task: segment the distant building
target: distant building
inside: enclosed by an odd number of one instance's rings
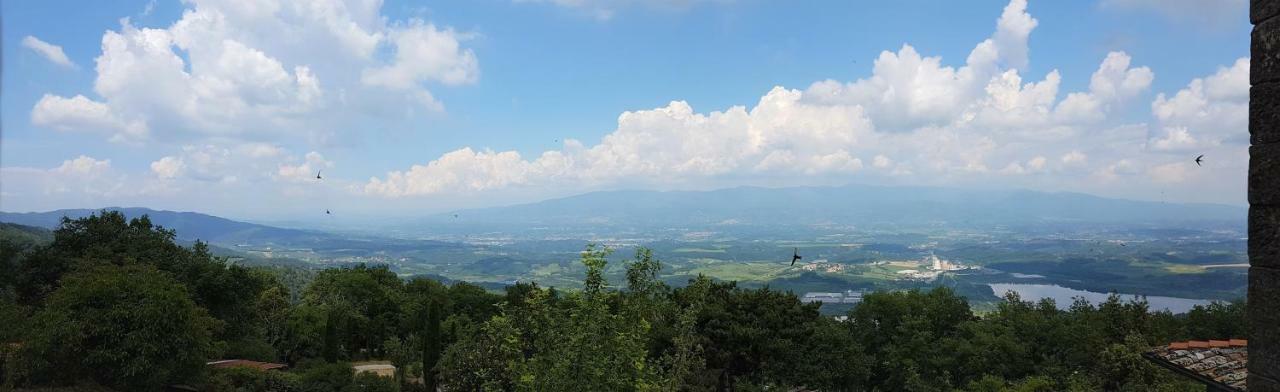
[[[965,269],[965,267],[957,263],[942,259],[933,254],[931,254],[925,258],[923,264],[930,265],[929,269],[935,271],[952,271]]]
[[[366,363],[364,364],[353,364],[352,368],[356,374],[367,372],[380,376],[387,377],[395,377],[396,367],[390,364],[384,363]]]
[[[806,303],[820,302],[823,303],[841,303],[844,298],[844,294],[836,292],[809,292],[804,295],[801,300]]]
[[[838,303],[853,304],[860,303],[862,299],[862,292],[851,290],[847,290],[844,292],[810,292],[806,293],[801,297],[801,301],[805,303],[813,303],[817,302],[827,304],[840,304]]]
[[[856,304],[861,302],[863,293],[859,291],[845,290],[844,296],[843,303],[850,304]]]

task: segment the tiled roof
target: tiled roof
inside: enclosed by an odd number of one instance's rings
[[[263,362],[239,359],[229,359],[209,362],[205,365],[216,368],[247,367],[254,368],[261,370],[269,370],[282,369],[288,366],[284,364]]]
[[[1214,387],[1225,390],[1246,391],[1247,365],[1247,341],[1242,339],[1175,342],[1165,346],[1157,347],[1143,356],[1160,365]]]

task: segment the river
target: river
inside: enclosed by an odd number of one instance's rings
[[[1056,303],[1057,307],[1064,310],[1070,307],[1076,297],[1082,297],[1095,305],[1106,300],[1110,294],[1068,288],[1056,285],[1040,284],[994,283],[989,285],[997,296],[1003,297],[1005,292],[1012,291],[1017,292],[1022,299],[1028,301],[1038,301],[1043,298],[1052,298]],[[1185,313],[1196,305],[1208,305],[1211,301],[1207,300],[1156,296],[1145,296],[1151,310],[1168,310],[1174,313]],[[1120,294],[1122,300],[1129,300],[1136,296],[1131,294]]]

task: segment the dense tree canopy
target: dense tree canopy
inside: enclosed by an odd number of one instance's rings
[[[144,217],[127,221],[120,213],[106,212],[86,218],[66,221],[55,232],[0,236],[0,366],[4,385],[24,387],[75,385],[122,390],[152,390],[178,383],[212,391],[395,391],[399,390],[514,391],[607,390],[611,391],[812,390],[946,391],[1171,391],[1200,389],[1142,360],[1141,351],[1174,340],[1243,336],[1244,303],[1217,303],[1180,315],[1150,311],[1144,302],[1113,298],[1098,304],[1077,301],[1064,311],[1051,301],[1029,302],[1011,294],[993,310],[978,316],[963,297],[947,288],[870,293],[840,321],[821,315],[816,304],[804,304],[791,292],[744,287],[699,276],[683,287],[671,288],[657,278],[664,264],[642,247],[625,263],[625,282],[607,281],[610,249],[590,244],[580,256],[586,270],[581,290],[560,290],[519,282],[498,295],[470,283],[447,283],[420,277],[404,279],[385,266],[356,265],[312,271],[278,267],[243,267],[214,256],[206,244],[179,245],[171,231],[153,225]],[[206,368],[205,360],[240,358],[288,364],[288,372]],[[395,378],[353,373],[352,362],[385,361],[398,367]]]
[[[104,265],[71,274],[63,279],[59,288],[52,293],[44,307],[33,318],[30,331],[24,342],[23,357],[29,359],[30,377],[37,382],[56,382],[83,378],[123,390],[152,390],[171,383],[180,383],[199,373],[212,352],[212,332],[216,322],[190,299],[185,288],[174,279],[146,265],[115,266]]]

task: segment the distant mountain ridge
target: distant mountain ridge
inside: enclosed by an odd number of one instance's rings
[[[1176,225],[1200,221],[1244,228],[1247,208],[1215,204],[1187,204],[1113,199],[1079,193],[1020,190],[976,190],[911,186],[846,185],[830,187],[801,187],[779,188],[742,187],[706,191],[614,191],[596,192],[526,204],[459,211],[458,215],[471,224],[543,226],[573,225],[596,226],[626,225],[644,227],[695,227],[725,225],[772,225],[841,224],[900,226],[908,225],[947,226],[1017,226],[1043,224],[1099,224]],[[442,223],[457,219],[450,213],[429,217],[422,223]]]
[[[129,219],[147,215],[153,223],[175,231],[179,240],[186,242],[197,240],[218,244],[237,244],[252,241],[258,243],[269,243],[273,242],[288,243],[310,240],[329,235],[320,232],[292,229],[286,229],[237,221],[210,215],[192,212],[180,212],[134,207],[127,208],[115,207],[109,207],[100,209],[66,209],[43,212],[14,213],[10,212],[0,212],[0,221],[55,230],[60,224],[63,217],[74,219],[86,217],[104,210],[121,212]]]

